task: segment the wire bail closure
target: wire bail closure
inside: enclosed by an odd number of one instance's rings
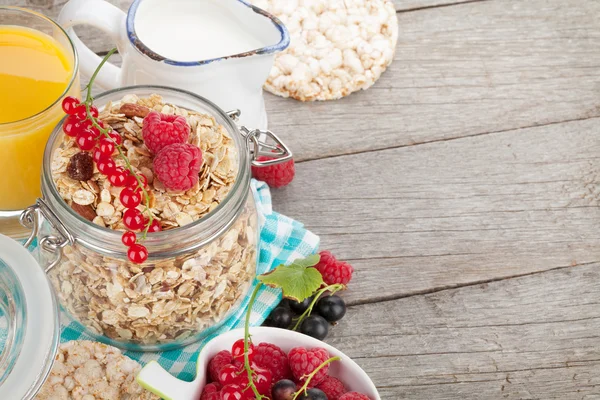
[[[246,139],[246,143],[251,155],[251,165],[257,167],[265,167],[286,162],[292,159],[293,155],[290,149],[285,144],[276,134],[269,130],[263,130],[257,129],[251,130],[244,126],[239,127],[242,136]],[[237,109],[225,113],[236,122],[241,114],[241,110]],[[261,156],[265,156],[270,159],[260,161],[257,159]]]
[[[35,204],[25,209],[20,217],[20,224],[32,231],[23,246],[29,248],[39,233],[41,224],[43,220],[47,221],[56,233],[43,236],[39,241],[40,248],[54,256],[54,258],[45,269],[46,274],[58,265],[62,257],[62,252],[63,248],[70,244],[74,244],[75,240],[64,225],[58,218],[43,199],[39,198]]]

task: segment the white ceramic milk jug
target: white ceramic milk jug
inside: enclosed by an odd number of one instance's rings
[[[120,68],[108,63],[104,66],[96,81],[101,88],[110,89],[127,85],[149,84],[170,86],[191,91],[209,99],[225,110],[241,109],[240,123],[246,126],[263,129],[267,129],[267,120],[262,93],[262,87],[267,78],[273,64],[274,54],[287,48],[290,42],[288,31],[279,20],[266,12],[241,0],[135,0],[126,14],[116,7],[102,0],[71,0],[63,8],[57,21],[65,27],[75,44],[79,54],[81,72],[89,77],[101,60],[77,37],[72,28],[77,25],[91,25],[108,33],[116,45],[122,57],[122,64]]]

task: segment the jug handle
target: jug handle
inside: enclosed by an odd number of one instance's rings
[[[120,53],[124,54],[127,39],[126,30],[126,14],[116,7],[102,0],[71,0],[62,9],[58,18],[58,23],[64,27],[76,47],[79,57],[80,72],[89,78],[100,63],[102,59],[86,46],[74,32],[73,27],[79,25],[90,25],[107,33],[115,43]],[[121,69],[110,63],[106,63],[99,73],[95,82],[102,88],[106,90],[118,87],[121,81]]]

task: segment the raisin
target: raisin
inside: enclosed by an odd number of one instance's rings
[[[89,153],[85,152],[81,152],[72,156],[67,166],[67,173],[70,178],[75,180],[82,181],[86,181],[92,178],[94,170],[94,164],[93,157]]]

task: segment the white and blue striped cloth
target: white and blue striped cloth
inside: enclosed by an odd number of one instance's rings
[[[303,224],[280,214],[273,212],[269,188],[265,183],[253,180],[252,187],[259,215],[259,219],[261,228],[259,260],[257,274],[261,274],[269,271],[281,264],[288,264],[295,260],[313,254],[317,251],[320,238],[304,228]],[[249,292],[238,312],[227,320],[214,334],[199,342],[188,346],[182,349],[157,353],[125,352],[126,355],[138,361],[143,365],[152,360],[156,360],[163,367],[174,375],[185,380],[192,380],[195,376],[195,366],[198,354],[203,345],[216,336],[232,329],[243,327],[249,299],[253,286]],[[256,326],[262,324],[272,310],[281,301],[281,290],[263,287],[259,292],[251,314],[251,325]],[[82,327],[77,323],[73,322],[62,328],[61,342],[72,340],[83,339],[92,340],[83,331]],[[69,321],[67,317],[63,315],[62,322]]]

